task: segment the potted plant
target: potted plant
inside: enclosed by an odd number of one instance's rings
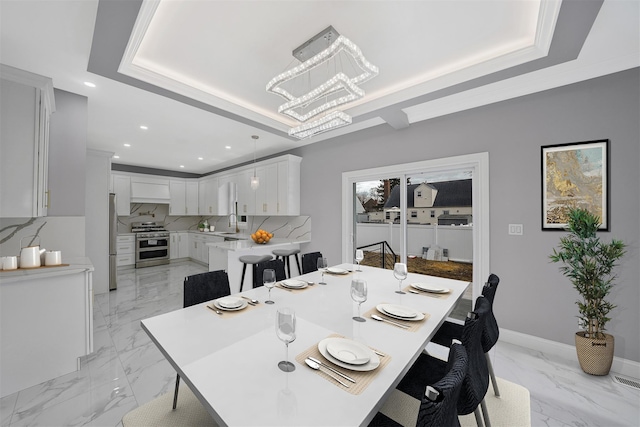
[[[584,209],[570,208],[568,212],[568,221],[567,230],[569,234],[561,238],[558,250],[554,249],[550,257],[551,261],[564,263],[559,269],[571,282],[582,298],[576,302],[579,308],[579,324],[584,330],[576,333],[576,347],[578,359],[581,367],[586,373],[594,375],[607,375],[613,362],[614,342],[613,336],[604,332],[606,324],[610,319],[607,314],[616,306],[605,299],[609,294],[616,276],[613,271],[618,261],[625,253],[625,244],[620,240],[613,239],[610,243],[602,242],[596,233],[600,225],[600,218]]]

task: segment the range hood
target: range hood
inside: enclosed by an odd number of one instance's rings
[[[159,183],[137,182],[131,182],[131,203],[143,203],[166,204],[170,204],[170,193],[169,184]]]

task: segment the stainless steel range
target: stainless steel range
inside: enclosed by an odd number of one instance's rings
[[[135,267],[138,268],[166,264],[168,264],[170,259],[170,235],[163,225],[155,222],[137,222],[131,224],[131,231],[136,234]]]

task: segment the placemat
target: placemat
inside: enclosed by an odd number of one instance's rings
[[[370,319],[370,321],[376,322],[376,320],[372,319],[370,315],[375,314],[385,319],[404,325],[408,327],[407,329],[400,328],[386,322],[380,322],[397,329],[409,331],[414,332],[418,331],[423,324],[425,324],[430,317],[430,313],[423,313],[425,317],[419,321],[406,321],[402,320],[392,317],[380,312],[374,307],[369,310],[363,314],[363,317]]]
[[[354,383],[345,380],[333,373],[331,373],[349,385],[349,388],[344,387],[324,372],[323,368],[314,371],[316,374],[322,377],[339,388],[353,395],[360,395],[376,377],[381,370],[390,362],[391,358],[388,354],[380,356],[380,364],[375,370],[363,372],[349,370],[336,365],[330,362],[322,356],[318,348],[317,343],[296,356],[295,360],[306,369],[312,369],[305,363],[305,359],[310,356],[315,358],[350,377],[356,382]],[[344,336],[337,334],[331,334],[326,338],[344,338]]]
[[[211,303],[206,304],[207,308],[205,309],[213,315],[222,318],[232,318],[252,310],[257,309],[265,305],[263,302],[261,302],[255,305],[248,304],[244,309],[240,310],[232,311],[228,311],[222,310],[216,307]],[[216,310],[221,311],[219,312],[223,314],[218,314],[214,311],[208,308],[210,306]]]
[[[451,291],[450,291],[446,293],[436,293],[424,291],[415,288],[410,285],[403,289],[403,291],[430,297],[432,298],[441,299],[446,299],[451,295]]]

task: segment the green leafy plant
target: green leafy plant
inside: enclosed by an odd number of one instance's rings
[[[611,243],[602,243],[596,233],[600,224],[600,218],[584,209],[576,208],[571,208],[568,213],[568,223],[567,230],[569,234],[561,238],[558,250],[553,249],[553,254],[549,256],[552,262],[561,262],[565,265],[560,267],[560,271],[569,278],[583,300],[575,301],[579,308],[579,321],[589,338],[604,339],[605,326],[610,319],[607,314],[616,306],[604,299],[609,295],[616,277],[612,269],[617,266],[617,262],[625,253],[625,243],[620,240],[612,239]]]

